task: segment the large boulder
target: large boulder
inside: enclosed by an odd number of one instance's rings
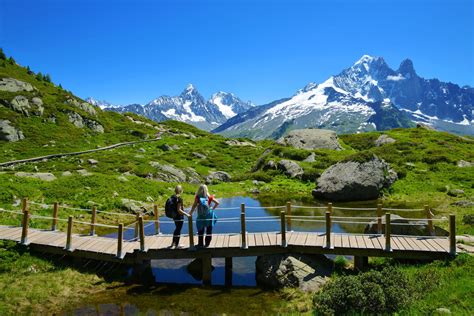
[[[68,118],[69,122],[73,124],[75,126],[79,128],[83,128],[84,126],[84,121],[82,117],[82,116],[75,112],[69,112],[68,114]]]
[[[181,170],[177,168],[172,165],[166,164],[161,164],[158,162],[152,161],[148,163],[153,167],[157,169],[158,169],[158,171],[154,177],[156,180],[166,182],[186,182],[187,177],[185,173]]]
[[[255,144],[248,141],[241,141],[234,139],[229,140],[225,141],[226,144],[230,146],[245,146],[256,147],[256,145]]]
[[[33,178],[48,182],[53,181],[57,179],[52,173],[38,173],[20,172],[16,172],[15,175],[17,177],[22,177]]]
[[[215,172],[211,172],[206,178],[206,184],[209,184],[223,182],[230,182],[232,178],[231,177],[227,172],[221,171],[217,171]]]
[[[388,144],[395,143],[396,141],[396,140],[392,138],[387,135],[383,134],[384,135],[380,135],[375,141],[375,145],[378,147]]]
[[[292,146],[297,148],[301,148],[310,150],[317,149],[324,149],[343,150],[338,141],[338,138],[335,132],[330,130],[318,129],[300,129],[290,131],[287,135],[279,139],[277,142],[281,144]]]
[[[389,164],[374,155],[370,160],[363,162],[350,161],[338,163],[328,168],[317,180],[317,187],[312,193],[315,198],[321,198],[336,201],[344,201],[367,200],[376,199],[379,195],[381,189],[390,187],[397,178],[396,172],[391,168]]]
[[[66,100],[66,103],[73,106],[78,108],[90,114],[91,115],[96,116],[97,114],[96,110],[95,110],[94,106],[86,102],[79,102],[78,100],[71,98],[70,98]]]
[[[93,131],[93,132],[98,133],[104,133],[104,128],[101,124],[96,121],[87,119],[84,119],[84,121],[85,125]]]
[[[280,170],[286,175],[292,178],[301,178],[304,173],[304,171],[296,162],[289,160],[280,160],[277,165],[278,170]]]
[[[421,219],[418,221],[410,221],[398,215],[392,214],[390,220],[391,224],[391,234],[398,235],[425,236],[429,236],[430,234],[427,220]],[[364,230],[364,234],[378,234],[378,224],[376,220],[374,220],[367,224]],[[447,236],[450,234],[445,230],[434,225],[434,235],[439,236]],[[385,230],[385,216],[382,216],[382,232],[386,231]]]
[[[0,120],[0,140],[4,140],[10,142],[15,142],[21,140],[25,138],[22,132],[22,131],[11,125],[10,126],[11,122],[7,120]]]
[[[187,182],[190,183],[197,184],[202,183],[202,179],[200,175],[192,168],[190,167],[188,167],[183,170],[185,171],[187,178]]]
[[[0,91],[14,92],[18,92],[25,91],[30,92],[34,90],[34,87],[29,83],[21,81],[11,78],[4,78],[0,79]]]
[[[285,287],[291,287],[298,288],[304,291],[309,291],[313,292],[318,291],[328,280],[332,272],[333,262],[322,255],[310,256],[304,255],[274,254],[276,255],[271,255],[259,256],[256,261],[256,279],[258,284],[267,288],[278,289]]]
[[[124,198],[120,200],[122,205],[121,204],[122,209],[135,214],[148,213],[152,213],[153,211],[153,203],[147,203],[140,201],[133,200],[131,199]]]

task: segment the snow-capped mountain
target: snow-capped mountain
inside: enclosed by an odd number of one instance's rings
[[[111,110],[121,112],[133,112],[147,117],[158,122],[170,119],[186,122],[204,130],[210,130],[215,128],[222,124],[229,118],[248,109],[253,106],[250,102],[244,102],[231,93],[220,92],[213,94],[210,100],[206,101],[204,98],[192,84],[189,84],[179,96],[161,96],[142,106],[137,104],[133,104],[118,108],[106,108],[106,110]]]
[[[349,133],[412,126],[414,121],[421,121],[442,129],[460,133],[474,134],[474,89],[467,87],[461,88],[454,84],[441,82],[436,79],[426,80],[417,75],[410,60],[403,61],[398,70],[392,70],[381,57],[373,57],[365,55],[351,67],[344,70],[338,75],[332,76],[321,84],[310,83],[290,98],[263,106],[263,110],[251,109],[252,114],[241,113],[213,131],[226,135],[238,137],[243,136],[257,139],[268,138],[278,138],[288,130],[308,127],[332,129],[340,133]]]
[[[85,101],[95,106],[97,106],[102,109],[111,108],[118,108],[122,106],[118,105],[114,105],[104,100],[98,100],[92,97],[89,97],[85,99]]]

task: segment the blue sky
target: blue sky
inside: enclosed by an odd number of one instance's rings
[[[403,59],[408,57],[413,60],[417,73],[425,77],[474,86],[474,1],[447,0],[443,1],[328,1],[249,1],[208,1],[192,0],[148,1],[0,0],[0,46],[22,65],[29,65],[33,70],[52,74],[53,81],[83,97],[92,96],[119,104],[144,103],[163,94],[178,95],[188,83],[193,83],[206,98],[218,90],[233,92],[243,99],[260,104],[291,95],[311,81],[320,82],[350,66],[364,54],[382,56],[392,68],[396,68]]]

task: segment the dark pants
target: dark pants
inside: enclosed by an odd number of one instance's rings
[[[173,233],[173,242],[171,243],[178,245],[179,243],[180,236],[182,227],[183,227],[184,221],[183,219],[175,219],[174,222],[176,227]]]
[[[206,230],[205,247],[209,246],[210,243],[212,238],[212,226],[210,225],[203,228],[201,229],[203,230],[198,230],[198,246],[203,246],[204,235],[204,231]]]

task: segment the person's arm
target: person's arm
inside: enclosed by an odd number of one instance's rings
[[[219,201],[213,198],[211,202],[212,203],[213,202],[214,203],[214,207],[211,209],[215,210],[219,205],[220,204]]]
[[[194,211],[197,206],[197,200],[195,199],[192,207],[189,213],[189,215],[193,216],[192,215]]]
[[[187,216],[189,216],[189,214],[184,211],[184,209],[182,201],[183,200],[179,201],[177,206],[178,212],[179,213],[182,215]]]

